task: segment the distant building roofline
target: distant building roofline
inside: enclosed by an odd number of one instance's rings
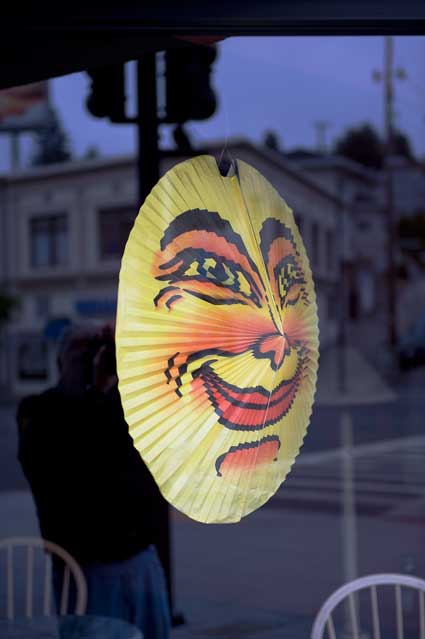
[[[280,152],[255,143],[244,137],[235,137],[227,140],[211,140],[199,149],[199,153],[207,152],[219,155],[227,150],[237,153],[237,149],[244,149],[253,152],[285,172],[296,180],[337,204],[343,203],[334,193],[317,183],[317,181],[306,174],[304,163],[297,163],[287,158]],[[10,184],[22,182],[30,182],[45,178],[75,175],[81,173],[89,173],[111,168],[128,166],[136,168],[136,156],[131,154],[112,156],[103,156],[96,158],[81,158],[61,163],[30,167],[13,173],[0,175],[0,180]],[[182,153],[181,161],[189,158]]]
[[[26,167],[11,173],[4,173],[0,175],[0,178],[10,183],[30,181],[51,177],[74,174],[84,172],[90,172],[112,167],[134,164],[136,157],[132,154],[119,155],[103,156],[95,158],[78,158],[63,162],[44,165]]]
[[[337,169],[350,173],[367,181],[376,183],[382,180],[382,173],[375,169],[366,167],[351,159],[341,155],[319,155],[315,157],[298,158],[296,161],[303,169],[314,171],[326,168]]]

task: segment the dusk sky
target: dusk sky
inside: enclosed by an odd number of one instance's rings
[[[316,143],[315,121],[322,120],[330,122],[326,137],[330,145],[347,127],[369,121],[382,131],[383,121],[383,85],[372,81],[372,72],[383,68],[383,37],[246,37],[227,39],[219,45],[219,55],[214,67],[213,81],[219,98],[219,107],[214,117],[205,122],[190,123],[188,127],[194,143],[201,145],[212,139],[221,140],[236,136],[243,136],[255,141],[261,141],[266,130],[275,129],[285,150],[298,146],[314,147]],[[109,124],[91,117],[84,106],[89,80],[83,72],[53,80],[51,87],[52,98],[70,138],[73,152],[77,157],[83,155],[89,146],[96,146],[103,155],[128,153],[135,149],[134,127]],[[395,67],[403,67],[407,75],[405,80],[395,79],[395,102],[396,126],[408,134],[417,154],[425,156],[425,37],[395,37]],[[0,171],[6,171],[9,165],[8,142],[3,135],[0,141]],[[22,142],[23,163],[28,156],[32,143],[27,139]],[[166,127],[162,134],[163,145],[169,141]]]

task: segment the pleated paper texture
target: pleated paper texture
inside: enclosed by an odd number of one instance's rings
[[[303,441],[312,411],[318,361],[318,322],[314,288],[307,255],[292,213],[280,195],[257,170],[237,159],[230,174],[223,178],[213,157],[201,156],[177,165],[161,178],[141,208],[127,242],[120,274],[116,335],[119,386],[126,419],[136,447],[152,473],[164,497],[179,510],[198,521],[215,523],[236,522],[265,503],[285,480]]]

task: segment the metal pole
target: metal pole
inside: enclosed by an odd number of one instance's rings
[[[343,481],[343,515],[342,519],[343,549],[344,583],[348,583],[357,578],[358,555],[357,550],[357,537],[354,480],[353,449],[353,426],[351,412],[347,407],[342,413],[341,420],[342,467]],[[358,625],[355,635],[359,639],[369,639],[359,626],[358,605],[357,597],[353,594],[353,600],[348,600],[345,610],[345,627],[342,635],[344,639],[353,638],[353,622]]]
[[[10,135],[11,135],[10,139],[11,143],[11,168],[12,172],[18,171],[20,167],[20,156],[19,137],[19,133],[13,130]]]
[[[352,418],[348,408],[342,412],[341,421],[341,439],[343,458],[342,466],[343,476],[343,521],[344,569],[344,576],[345,582],[351,581],[357,577],[357,544],[356,523],[353,462],[353,433]]]
[[[138,123],[137,127],[138,143],[137,173],[139,193],[139,203],[141,206],[159,178],[158,120],[157,113],[156,70],[156,54],[151,52],[145,52],[137,64],[137,91],[138,113]]]
[[[394,96],[393,85],[393,39],[390,35],[385,37],[384,74],[384,111],[386,140],[386,163],[385,190],[387,225],[388,263],[388,338],[390,346],[393,347],[397,344],[397,333],[396,318],[397,306],[396,255],[396,223],[394,207],[393,180],[391,161],[391,155],[393,152],[393,139],[394,135],[393,126],[394,115],[393,108],[393,100]]]
[[[156,61],[156,52],[145,52],[137,63],[137,91],[138,113],[137,131],[138,141],[137,174],[139,205],[142,205],[159,178],[158,120],[157,114]],[[173,595],[171,553],[169,507],[167,502],[158,492],[157,515],[158,531],[158,537],[156,541],[156,546],[166,577],[171,614],[173,614]]]
[[[316,130],[316,148],[318,152],[324,154],[327,152],[326,135],[326,130],[330,127],[330,123],[326,121],[317,121],[313,124]]]
[[[346,393],[346,360],[345,362],[347,336],[346,331],[347,309],[347,297],[348,279],[346,275],[347,267],[347,232],[346,215],[344,199],[344,182],[341,176],[338,182],[338,196],[340,200],[337,211],[337,227],[339,238],[338,248],[339,276],[339,281],[341,294],[339,308],[338,354],[338,364],[337,368],[338,378],[338,388],[341,393]]]

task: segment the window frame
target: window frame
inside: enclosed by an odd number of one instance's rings
[[[135,204],[125,204],[104,205],[97,206],[95,223],[96,225],[97,249],[97,257],[98,263],[102,264],[114,262],[118,262],[121,260],[128,237],[128,234],[133,226],[137,216],[138,208]],[[102,249],[102,216],[108,214],[112,216],[117,214],[129,216],[121,220],[123,227],[128,221],[128,217],[133,216],[128,233],[123,233],[124,238],[122,249],[121,251],[105,253]],[[120,237],[117,241],[120,243],[123,238]],[[117,226],[120,228],[121,224]]]
[[[48,270],[68,269],[70,265],[70,222],[68,212],[62,210],[45,213],[34,213],[29,216],[27,230],[29,238],[29,247],[28,262],[29,268],[37,272]],[[47,238],[47,251],[48,255],[46,263],[37,263],[35,242],[37,233],[43,234],[42,226],[45,226],[45,234]],[[62,257],[59,245],[59,236],[64,233],[66,249]],[[34,228],[39,225],[39,229]]]

